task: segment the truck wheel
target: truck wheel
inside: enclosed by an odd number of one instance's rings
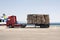
[[[1,18],[0,21],[1,23]]]
[[[10,25],[9,24],[9,28],[14,28],[14,26]]]
[[[11,24],[10,26],[9,24],[9,28],[12,28]]]

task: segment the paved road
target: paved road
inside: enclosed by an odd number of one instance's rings
[[[60,40],[60,27],[55,27],[45,28],[41,29],[43,28],[9,28],[1,27],[0,30],[0,40]]]

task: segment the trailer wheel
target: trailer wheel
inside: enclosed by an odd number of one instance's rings
[[[39,28],[49,28],[49,24],[43,24],[39,26],[41,27]]]
[[[45,26],[43,25],[41,25],[40,28],[45,28]]]
[[[46,24],[45,27],[48,28],[49,28],[49,24]]]
[[[25,28],[25,26],[20,27],[23,28]]]
[[[22,25],[21,28],[25,28],[26,26],[27,25]]]
[[[21,26],[21,28],[25,28],[25,26]]]

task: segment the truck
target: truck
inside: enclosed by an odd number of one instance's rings
[[[12,15],[14,16],[9,16],[6,22],[6,26],[10,28],[18,27],[25,28],[26,24],[19,24],[18,25],[16,16]]]
[[[17,17],[15,16],[9,16],[6,23],[6,26],[10,28],[18,27],[18,26],[22,28],[25,28],[28,24],[31,25],[32,24],[36,26],[34,27],[39,26],[41,27],[39,28],[49,28],[49,22],[50,24],[49,19],[49,15],[45,14],[28,14],[27,17],[27,24],[18,24],[17,21]]]

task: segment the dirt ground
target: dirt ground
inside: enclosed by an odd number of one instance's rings
[[[0,26],[0,40],[60,40],[60,27],[55,27],[57,26],[52,27],[52,26],[49,28],[8,28],[5,26]]]

